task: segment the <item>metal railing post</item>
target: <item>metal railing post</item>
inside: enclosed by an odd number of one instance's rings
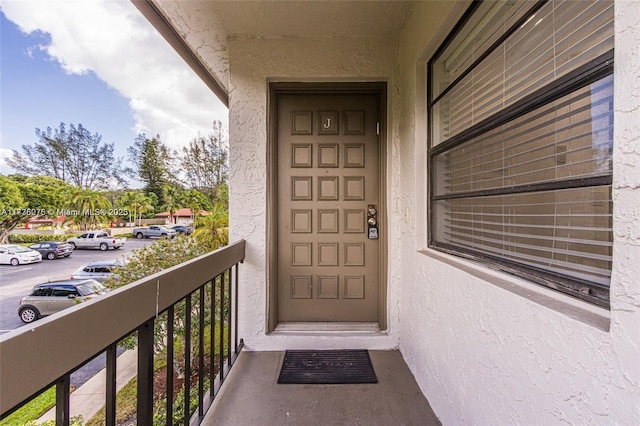
[[[239,289],[239,265],[240,264],[236,263],[234,269],[234,284],[235,290],[234,311],[234,326],[235,330],[234,335],[235,335],[234,342],[234,352],[237,353],[238,349],[238,323]]]
[[[227,276],[227,271],[223,271],[221,276],[220,287],[220,303],[219,310],[220,308],[219,319],[220,326],[219,333],[219,366],[220,384],[222,384],[224,380],[224,318],[224,305],[225,295],[224,297],[225,280]]]
[[[174,310],[174,306],[170,306],[167,311],[167,380],[166,411],[166,424],[173,424],[173,402],[174,396],[173,391],[174,379],[173,381],[174,365],[174,323],[175,319]]]
[[[185,299],[185,307],[184,350],[185,373],[184,386],[184,425],[188,426],[190,417],[190,398],[191,376],[191,312],[192,304],[191,293]]]
[[[70,422],[70,374],[65,374],[56,384],[56,426],[69,426]]]
[[[137,425],[151,425],[153,420],[153,364],[154,323],[154,319],[151,319],[138,328],[138,364],[137,387]]]
[[[110,345],[106,351],[106,381],[105,422],[107,426],[115,426],[116,422],[116,389],[117,383],[116,383],[117,361],[117,345],[115,344]]]
[[[204,372],[205,368],[204,363],[204,351],[205,347],[204,343],[205,335],[205,286],[201,286],[199,293],[200,300],[199,303],[199,325],[198,329],[199,335],[199,353],[198,362],[199,360],[198,369],[198,415],[201,419],[204,415],[203,399],[204,397]]]

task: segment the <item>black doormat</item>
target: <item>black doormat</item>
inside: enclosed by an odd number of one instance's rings
[[[367,350],[287,350],[285,354],[277,384],[352,384],[377,383],[377,379]]]

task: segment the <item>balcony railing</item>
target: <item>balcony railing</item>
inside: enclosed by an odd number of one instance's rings
[[[137,425],[153,425],[154,407],[154,359],[160,344],[167,362],[165,412],[167,425],[172,423],[174,406],[173,381],[173,364],[183,355],[184,384],[184,424],[199,424],[203,418],[243,346],[238,334],[238,266],[245,257],[245,241],[239,241],[223,248],[135,282],[95,299],[0,336],[0,358],[2,365],[0,372],[0,418],[4,418],[51,386],[56,386],[56,425],[70,424],[70,375],[99,355],[106,352],[105,424],[115,426],[116,406],[116,349],[126,339],[137,338]],[[197,404],[193,405],[191,392],[197,393]],[[181,340],[177,348],[173,343],[179,335]],[[181,345],[181,354],[175,354]]]

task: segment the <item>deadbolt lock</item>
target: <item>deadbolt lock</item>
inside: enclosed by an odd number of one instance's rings
[[[368,238],[371,239],[379,239],[378,225],[377,210],[377,205],[368,205],[367,214]]]

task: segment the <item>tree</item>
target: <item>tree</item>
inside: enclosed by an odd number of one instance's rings
[[[229,238],[229,226],[228,212],[221,203],[217,203],[208,214],[200,217],[196,219],[197,227],[193,234],[196,239],[206,245],[214,249],[227,245]]]
[[[174,186],[168,185],[164,185],[163,190],[165,205],[164,207],[169,214],[170,223],[175,224],[174,214],[179,206],[179,200],[180,194],[178,189]]]
[[[152,193],[146,195],[142,193],[137,193],[134,199],[134,207],[138,214],[138,226],[142,225],[141,224],[141,220],[143,215],[149,212],[153,212],[155,208],[153,204],[152,197],[149,195],[155,195]]]
[[[180,204],[189,208],[192,214],[192,223],[196,224],[196,217],[199,211],[204,210],[208,210],[212,209],[212,205],[208,198],[204,194],[199,191],[195,189],[190,189],[183,192],[180,197]]]
[[[133,223],[138,219],[138,225],[140,225],[143,214],[153,211],[155,208],[150,197],[146,195],[141,191],[127,191],[119,196],[117,200],[118,206],[127,210],[129,214],[129,222]]]
[[[0,175],[0,243],[5,244],[7,243],[9,232],[28,217],[24,211],[27,205],[21,193],[18,183],[4,176]]]
[[[226,205],[228,201],[226,192],[221,189],[227,185],[229,172],[227,140],[224,127],[220,121],[214,121],[212,133],[206,136],[193,139],[188,146],[182,149],[182,154],[179,161],[181,168],[184,172],[184,177],[188,187],[196,189],[207,195],[212,203],[221,202]]]
[[[76,189],[72,195],[71,202],[71,208],[76,212],[73,216],[73,221],[83,231],[96,228],[98,224],[108,219],[109,215],[108,212],[111,207],[111,204],[104,194],[98,191],[87,189]]]
[[[122,177],[121,160],[114,157],[114,144],[101,143],[102,136],[97,133],[92,134],[80,124],[76,127],[72,122],[67,129],[65,123],[61,122],[58,128],[53,131],[49,126],[44,132],[36,127],[36,135],[39,140],[33,145],[22,145],[22,155],[14,150],[12,158],[6,160],[9,165],[18,171],[27,175],[42,175],[54,177],[82,189],[106,189],[112,186],[122,186],[125,182]]]
[[[72,187],[58,179],[46,176],[25,177],[20,175],[4,176],[0,175],[0,243],[7,243],[8,234],[19,225],[34,217],[57,217],[59,213],[67,204]]]
[[[133,178],[140,180],[145,184],[144,189],[145,193],[154,193],[156,196],[160,205],[164,205],[164,197],[163,190],[164,186],[174,182],[173,175],[171,172],[171,156],[169,150],[160,140],[159,134],[150,139],[143,133],[137,136],[133,145],[128,148],[128,153],[130,161],[134,164],[134,169],[128,168],[127,173]]]
[[[62,215],[61,210],[68,206],[72,193],[76,188],[69,184],[59,179],[53,177],[40,175],[26,178],[22,183],[22,189],[23,195],[32,207],[47,211],[46,216],[52,218]]]
[[[118,196],[116,200],[116,205],[121,208],[126,209],[128,213],[128,223],[133,223],[136,218],[137,213],[136,208],[135,200],[137,192],[130,191],[126,191]]]

